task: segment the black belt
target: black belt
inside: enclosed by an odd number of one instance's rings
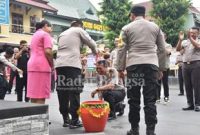
[[[184,62],[184,64],[191,65],[189,64],[194,64],[198,62],[200,62],[200,60],[198,60],[196,61]]]

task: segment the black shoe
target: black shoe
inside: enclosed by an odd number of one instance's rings
[[[68,127],[70,125],[70,121],[69,116],[63,116],[63,127]]]
[[[179,93],[178,96],[184,96],[184,94],[183,93]]]
[[[116,115],[118,116],[122,116],[124,114],[124,110],[126,105],[125,104],[121,104],[119,114]]]
[[[200,107],[199,106],[195,106],[194,110],[197,112],[200,112]]]
[[[71,129],[79,128],[83,126],[81,122],[78,120],[72,120],[69,126],[70,130]]]
[[[139,135],[139,128],[134,128],[136,129],[132,129],[126,133],[128,134],[126,135]]]
[[[181,109],[185,111],[194,110],[194,106],[188,106],[190,107],[183,108]]]
[[[110,116],[108,117],[108,121],[113,120],[117,119],[116,118],[116,115],[112,116]]]
[[[155,125],[147,125],[146,131],[146,135],[156,135],[155,132]]]
[[[153,132],[155,131],[147,131],[146,135],[157,135]]]
[[[9,92],[8,90],[7,94],[11,94],[10,90]]]
[[[63,124],[63,127],[69,127],[70,123],[70,119],[66,119]]]
[[[169,102],[169,97],[164,97],[164,101],[165,103]]]
[[[113,120],[114,120],[118,117],[116,117],[116,112],[110,111],[110,113],[108,117],[108,121]]]

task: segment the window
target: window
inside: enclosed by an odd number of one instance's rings
[[[12,32],[15,33],[23,33],[24,32],[23,27],[23,15],[14,13],[12,13]]]
[[[36,16],[30,16],[30,33],[34,33],[35,31],[36,20]]]

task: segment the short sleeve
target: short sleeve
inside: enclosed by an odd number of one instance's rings
[[[112,76],[111,77],[110,83],[115,84],[119,84],[119,82],[118,73],[116,69],[113,68],[108,71],[111,72]]]
[[[183,48],[187,47],[188,43],[188,41],[187,40],[183,40],[182,42],[182,46]]]
[[[43,38],[44,43],[44,47],[45,49],[48,48],[52,48],[52,40],[51,36],[47,33],[44,34],[44,40]]]

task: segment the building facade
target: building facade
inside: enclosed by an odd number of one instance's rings
[[[106,28],[106,27],[101,25],[100,21],[97,15],[97,11],[93,5],[91,4],[89,0],[59,0],[59,3],[58,0],[49,0],[49,5],[53,6],[54,7],[59,10],[58,11],[57,14],[54,14],[47,12],[44,13],[44,18],[50,21],[53,25],[53,35],[56,37],[62,32],[70,27],[71,22],[78,19],[82,20],[85,29],[90,35],[96,41],[103,38],[104,31]]]
[[[44,12],[47,11],[53,13],[51,14],[55,14],[57,11],[58,10],[54,8],[49,5],[48,6],[48,1],[44,0],[10,0],[9,5],[9,23],[7,24],[0,24],[0,46],[2,49],[2,46],[6,45],[10,45],[15,46],[19,45],[20,40],[25,40],[29,42],[30,42],[32,34],[35,32],[35,26],[36,22],[40,21],[43,17]]]
[[[19,45],[20,40],[25,40],[29,43],[31,39],[32,35],[35,31],[35,23],[44,19],[48,20],[53,26],[52,36],[56,38],[58,35],[70,27],[71,22],[78,19],[82,20],[84,25],[85,30],[89,33],[92,38],[97,41],[103,38],[104,31],[108,28],[102,25],[101,25],[100,21],[97,15],[97,11],[93,5],[91,4],[89,0],[32,0],[1,0],[4,1],[9,1],[9,23],[5,24],[0,23],[0,50],[4,46],[8,45],[15,46]]]

